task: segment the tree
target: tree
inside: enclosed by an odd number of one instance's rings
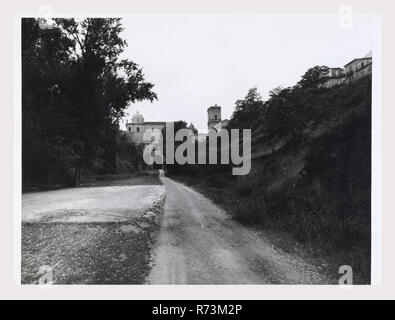
[[[297,134],[303,122],[305,111],[305,101],[302,94],[298,94],[302,91],[297,91],[293,88],[282,88],[281,90],[275,89],[270,92],[270,97],[265,106],[265,112],[263,116],[263,123],[265,131],[272,136],[284,136]]]
[[[256,87],[252,87],[248,92],[245,98],[237,101],[236,102],[235,108],[229,123],[229,128],[248,128],[255,129],[259,124],[257,120],[259,120],[259,116],[263,110],[264,104],[263,100]]]
[[[316,66],[307,70],[305,74],[302,76],[301,80],[297,83],[297,87],[304,89],[308,88],[315,89],[321,86],[327,80],[327,76],[330,69],[326,66]]]
[[[26,137],[26,141],[30,141],[42,147],[53,137],[58,137],[56,145],[61,141],[63,148],[69,150],[73,157],[69,165],[73,165],[74,183],[78,186],[82,168],[104,171],[116,170],[116,148],[119,120],[124,114],[127,104],[147,99],[151,101],[158,98],[152,90],[153,85],[145,81],[142,69],[134,62],[127,60],[120,60],[119,56],[127,44],[120,36],[122,29],[121,20],[104,18],[96,19],[87,18],[82,20],[68,19],[55,19],[52,29],[41,30],[36,19],[23,19],[22,37],[23,59],[23,116],[29,124],[24,122],[23,130],[33,125],[41,133],[32,138]],[[27,156],[22,161],[29,161]]]
[[[121,19],[88,19],[78,22],[73,19],[69,20],[61,19],[57,21],[70,37],[75,40],[78,47],[78,63],[81,71],[79,81],[81,83],[78,100],[81,104],[79,115],[84,140],[89,142],[81,152],[81,162],[77,164],[77,172],[84,166],[94,161],[98,153],[109,151],[111,147],[111,140],[115,139],[116,132],[113,128],[118,126],[118,121],[124,114],[124,110],[128,104],[146,99],[151,101],[157,98],[156,94],[152,92],[153,85],[144,81],[144,76],[141,68],[132,61],[124,60],[119,61],[119,56],[124,50],[126,43],[119,35],[122,30]],[[115,158],[113,156],[111,169],[115,167]],[[114,156],[114,151],[109,153]],[[103,149],[103,144],[107,147]]]
[[[33,19],[22,19],[22,177],[25,184],[41,184],[50,185],[54,183],[68,183],[68,177],[71,164],[76,160],[76,155],[68,139],[67,133],[73,126],[68,109],[71,104],[71,97],[65,93],[65,89],[70,81],[71,76],[70,61],[70,54],[73,50],[73,42],[59,29],[41,29],[37,20]]]
[[[173,174],[177,174],[183,169],[181,168],[186,166],[185,165],[181,166],[175,161],[171,164],[166,161],[167,157],[166,156],[167,152],[172,152],[169,150],[167,150],[167,142],[166,127],[162,129],[162,136],[164,163],[168,172]],[[187,124],[184,120],[174,121],[174,134],[175,134],[181,129],[185,129],[187,128]],[[175,151],[180,144],[181,146],[182,142],[181,141],[177,141],[173,141],[174,145],[174,149],[173,151],[175,156]]]

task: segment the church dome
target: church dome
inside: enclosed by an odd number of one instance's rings
[[[131,119],[132,123],[142,123],[144,122],[144,118],[137,110],[136,113],[133,115]]]

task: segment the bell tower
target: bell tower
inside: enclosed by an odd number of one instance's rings
[[[211,106],[207,109],[208,115],[208,130],[209,130],[213,129],[215,125],[221,122],[221,107],[216,104],[214,105],[216,106]]]

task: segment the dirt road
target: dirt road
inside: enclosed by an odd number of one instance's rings
[[[291,256],[274,247],[266,240],[257,233],[232,220],[226,213],[201,194],[182,184],[165,177],[161,177],[167,191],[164,214],[162,218],[161,227],[158,239],[158,245],[155,252],[152,270],[147,279],[147,283],[154,284],[286,284],[321,284],[330,282],[316,267],[308,264],[299,257]]]

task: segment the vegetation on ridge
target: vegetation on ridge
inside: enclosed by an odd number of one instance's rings
[[[318,258],[326,257],[331,261],[328,272],[337,279],[339,265],[351,265],[354,271],[355,283],[369,283],[370,279],[371,173],[371,77],[366,77],[354,82],[329,88],[323,88],[316,73],[326,67],[316,67],[307,71],[298,84],[289,88],[277,88],[271,91],[269,101],[263,101],[256,88],[250,89],[246,97],[236,102],[235,110],[229,124],[229,128],[252,128],[252,171],[246,176],[236,177],[231,175],[230,167],[213,168],[195,165],[183,166],[176,177],[193,185],[223,207],[241,222],[254,226],[262,226],[266,231],[283,232],[289,235],[287,248],[295,248],[295,241],[307,247]]]

